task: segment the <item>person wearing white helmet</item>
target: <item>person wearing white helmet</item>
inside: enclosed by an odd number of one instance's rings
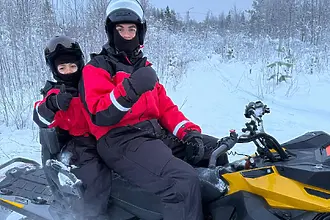
[[[84,104],[91,119],[90,129],[97,139],[97,148],[100,155],[108,166],[127,180],[159,196],[163,204],[163,220],[170,220],[177,219],[184,220],[199,220],[203,219],[200,184],[197,171],[191,166],[201,164],[217,143],[217,139],[201,134],[201,128],[189,120],[178,108],[167,95],[164,87],[159,81],[155,71],[141,50],[144,43],[147,27],[143,9],[139,1],[135,0],[111,0],[108,5],[105,26],[108,41],[103,47],[101,53],[93,55],[89,63],[84,67],[79,89]]]

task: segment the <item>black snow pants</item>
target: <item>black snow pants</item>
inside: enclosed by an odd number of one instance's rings
[[[96,142],[95,138],[90,136],[91,137],[73,137],[64,147],[59,155],[59,160],[67,164],[74,165],[73,169],[70,170],[76,177],[82,181],[83,185],[83,196],[82,203],[78,204],[73,204],[73,211],[77,213],[81,216],[81,219],[96,219],[97,216],[106,212],[107,207],[110,196],[111,186],[111,171],[102,160],[100,156],[98,155],[96,147]]]
[[[200,182],[197,173],[194,168],[183,160],[185,147],[175,138],[164,135],[166,131],[158,124],[157,120],[151,120],[142,122],[133,126],[118,128],[112,130],[98,141],[97,148],[99,154],[108,166],[124,178],[142,188],[159,196],[163,204],[163,220],[202,220],[203,218],[201,199]],[[216,145],[216,139],[211,139],[210,143]]]

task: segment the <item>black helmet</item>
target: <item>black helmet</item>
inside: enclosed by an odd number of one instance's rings
[[[52,72],[56,72],[55,65],[54,67],[54,62],[57,57],[61,55],[68,55],[68,54],[77,56],[77,59],[83,61],[84,57],[81,49],[79,43],[75,41],[69,37],[65,36],[56,36],[51,39],[48,42],[44,50],[44,54],[47,65],[49,66]]]
[[[139,0],[110,0],[110,1],[107,7],[106,14],[107,15],[105,23],[105,28],[108,38],[110,45],[113,46],[113,33],[114,25],[120,23],[133,23],[137,25],[139,41],[139,44],[142,45],[144,44],[144,40],[147,29],[147,27],[143,9]]]
[[[51,39],[48,42],[44,50],[44,54],[46,62],[52,72],[55,79],[59,81],[68,81],[72,80],[77,81],[81,74],[82,69],[84,65],[84,56],[82,51],[78,42],[77,42],[71,38],[66,36],[56,36]],[[62,74],[59,74],[57,69],[55,65],[56,60],[59,58],[63,58],[65,57],[75,57],[76,63],[78,67],[78,69],[77,74],[72,75],[68,76],[62,76]]]

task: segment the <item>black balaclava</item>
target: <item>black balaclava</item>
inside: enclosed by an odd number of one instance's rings
[[[59,83],[62,83],[68,86],[77,87],[82,74],[83,62],[80,58],[73,54],[63,54],[54,59],[54,69],[53,76],[55,80]],[[65,64],[66,63],[74,63],[76,64],[78,68],[76,72],[69,74],[62,74],[58,72],[57,67],[57,66],[61,64]]]
[[[135,36],[133,39],[129,40],[124,39],[114,27],[113,34],[113,39],[114,45],[119,52],[123,51],[124,52],[130,57],[132,57],[138,50],[140,46],[139,43],[139,39],[138,34],[137,32]]]

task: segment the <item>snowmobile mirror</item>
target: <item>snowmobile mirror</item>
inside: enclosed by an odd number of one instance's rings
[[[244,116],[249,119],[250,119],[250,122],[246,123],[246,127],[242,129],[243,134],[244,133],[248,132],[250,136],[251,136],[255,135],[258,131],[260,132],[264,132],[263,121],[262,117],[265,113],[266,114],[270,113],[270,111],[269,107],[268,107],[260,101],[255,101],[257,102],[251,102],[246,106]]]
[[[255,101],[257,102],[251,102],[246,106],[244,115],[245,115],[246,118],[250,118],[254,117],[255,119],[259,121],[264,114],[266,114],[270,113],[270,111],[269,107],[268,107],[260,101]]]

